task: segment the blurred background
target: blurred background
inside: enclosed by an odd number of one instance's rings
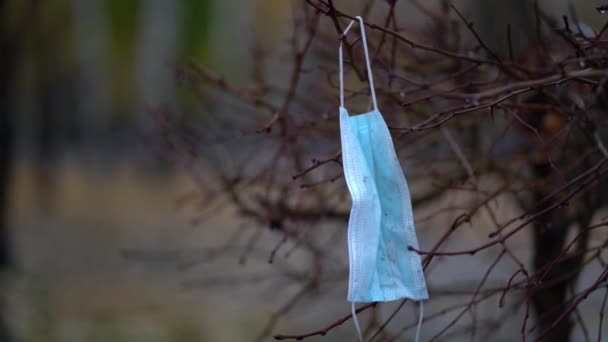
[[[229,207],[219,207],[212,220],[199,221],[200,208],[185,208],[179,203],[197,184],[190,171],[180,167],[159,146],[157,109],[170,107],[178,119],[194,127],[209,115],[209,109],[202,108],[190,88],[182,86],[174,68],[194,60],[237,84],[248,84],[256,75],[253,59],[259,53],[281,61],[290,33],[294,1],[274,0],[241,1],[237,0],[95,0],[0,0],[0,119],[2,203],[4,203],[1,290],[4,328],[17,341],[250,341],[258,335],[279,302],[295,291],[289,287],[279,291],[264,284],[274,268],[263,259],[240,265],[239,252],[201,266],[199,260],[213,257],[200,251],[221,246],[243,222]],[[318,327],[348,310],[346,304],[287,317],[281,327],[301,330]],[[491,35],[494,24],[488,2],[460,1],[470,15],[480,19],[481,32]],[[577,13],[594,28],[602,22],[591,4],[577,4]],[[501,21],[521,20],[515,1],[499,1],[495,11],[514,10]],[[287,87],[286,75],[269,67],[264,72],[278,87]],[[567,1],[544,1],[551,13],[569,12]],[[330,340],[352,340],[352,326],[337,331]],[[340,8],[355,11],[361,6],[357,2],[335,1]],[[280,237],[265,236],[260,246],[273,246]],[[422,20],[405,0],[399,9],[413,12],[412,20]],[[187,250],[190,260],[175,257]],[[334,300],[343,304],[346,293]],[[204,174],[206,165],[198,165]],[[314,315],[321,310],[326,316]]]
[[[259,323],[253,309],[194,290],[185,291],[182,283],[200,270],[186,273],[177,269],[175,263],[130,262],[126,250],[162,248],[167,251],[204,245],[210,240],[190,220],[192,216],[176,209],[176,199],[192,188],[193,181],[156,148],[153,141],[162,139],[151,130],[156,124],[151,110],[162,105],[180,108],[193,117],[201,114],[194,110],[192,93],[179,87],[175,77],[174,67],[195,60],[237,79],[244,79],[256,26],[269,31],[273,21],[280,25],[286,6],[282,1],[263,1],[164,0],[42,1],[2,0],[0,4],[2,38],[0,50],[2,138],[10,141],[10,162],[3,148],[2,171],[8,170],[5,218],[10,257],[2,261],[8,269],[2,278],[3,306],[6,327],[17,341],[243,341]],[[232,225],[229,216],[218,230]],[[221,232],[213,237],[221,242]],[[238,262],[227,262],[233,268]]]

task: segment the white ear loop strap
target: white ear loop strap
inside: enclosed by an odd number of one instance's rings
[[[423,320],[423,311],[424,313],[423,304],[423,300],[419,301],[419,318],[417,327],[416,332],[415,338],[415,342],[419,342],[420,333]]]
[[[354,21],[351,21],[350,23],[344,31],[340,39],[339,50],[339,75],[340,97],[340,106],[344,108],[344,82],[343,77],[344,79],[343,64],[343,40],[345,39],[346,35],[354,23]]]
[[[423,321],[424,311],[423,300],[419,301],[419,316],[415,337],[415,342],[419,342],[420,334]],[[357,332],[359,342],[363,342],[363,338],[362,334],[356,313],[355,302],[352,302],[351,309],[353,321],[356,330]]]
[[[355,304],[355,302],[352,302],[352,304],[351,308],[353,321],[357,332],[359,342],[363,342],[363,338],[362,334],[358,320],[356,313]]]
[[[372,100],[374,110],[378,110],[378,108],[371,66],[365,31],[365,25],[362,18],[359,15],[355,18],[359,21],[362,38],[362,42],[364,49],[368,78]],[[344,108],[344,96],[343,63],[343,40],[354,23],[354,20],[349,23],[349,24],[342,34],[342,35],[339,47],[339,72],[340,94],[340,106]]]

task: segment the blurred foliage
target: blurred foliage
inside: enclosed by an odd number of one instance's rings
[[[107,18],[109,25],[111,48],[111,56],[113,75],[112,94],[116,102],[123,105],[118,107],[124,107],[124,102],[128,103],[130,98],[134,96],[133,91],[134,75],[132,71],[135,64],[135,45],[138,35],[138,24],[140,8],[139,1],[133,0],[108,0],[107,7]]]
[[[204,61],[208,59],[208,50],[206,49],[210,27],[208,18],[210,9],[210,0],[182,0],[182,15],[178,46],[178,56],[182,58],[193,58]]]
[[[68,82],[78,77],[78,43],[75,39],[76,24],[73,0],[40,1],[26,0],[9,0],[3,23],[9,32],[19,32],[22,43],[20,71],[18,81],[28,94],[43,84],[49,82],[56,85],[57,78],[67,82],[66,86],[74,86]],[[103,22],[98,29],[103,30],[109,41],[108,51],[103,51],[111,72],[110,85],[112,116],[131,116],[136,89],[135,65],[140,62],[137,55],[139,41],[143,27],[143,14],[146,6],[162,5],[162,2],[144,2],[137,0],[103,0],[95,6],[103,10]],[[176,38],[175,51],[166,57],[167,62],[176,61],[181,63],[193,58],[200,61],[207,61],[209,54],[208,41],[210,30],[209,20],[212,8],[212,0],[182,0],[177,3]]]

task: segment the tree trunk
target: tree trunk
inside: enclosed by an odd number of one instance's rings
[[[13,116],[11,110],[11,87],[15,65],[17,61],[16,54],[17,54],[15,37],[9,35],[4,28],[0,28],[0,139],[0,273],[8,268],[10,261],[8,217],[8,193],[10,186],[10,177],[12,161],[13,143],[13,133],[14,127],[12,121]],[[0,298],[0,341],[9,341],[9,336],[6,325],[4,305],[5,298]],[[7,17],[5,13],[6,9],[6,0],[0,0],[0,17]],[[4,292],[5,288],[0,282],[0,291]],[[0,280],[4,278],[0,275]]]
[[[567,317],[552,327],[566,308],[569,290],[575,287],[576,283],[588,245],[589,235],[588,229],[596,209],[601,206],[592,190],[569,204],[570,208],[555,210],[537,219],[534,224],[533,234],[534,254],[534,267],[536,272],[547,273],[532,296],[533,305],[538,319],[537,335],[548,331],[543,340],[550,342],[566,342],[571,340],[570,336],[573,326],[571,317]],[[569,250],[567,255],[573,256],[554,263],[550,270],[546,271],[545,267],[559,257],[566,246],[568,232],[575,223],[578,227],[580,234],[575,247]],[[547,162],[534,164],[534,175],[537,180],[546,180],[551,178],[555,171]],[[534,194],[536,203],[549,194],[543,191],[539,191]],[[592,167],[588,160],[582,167]]]

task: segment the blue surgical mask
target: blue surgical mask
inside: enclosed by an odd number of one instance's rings
[[[396,154],[390,133],[377,104],[363,20],[357,17],[360,23],[373,108],[371,112],[350,116],[344,106],[343,63],[342,42],[339,49],[340,89],[340,126],[344,174],[352,200],[352,206],[348,227],[348,245],[350,266],[348,300],[353,303],[360,302],[390,301],[406,297],[418,301],[427,299],[428,295],[420,257],[416,252],[408,250],[408,245],[418,249],[410,197],[408,186]],[[353,24],[353,20],[344,32],[345,36]]]

